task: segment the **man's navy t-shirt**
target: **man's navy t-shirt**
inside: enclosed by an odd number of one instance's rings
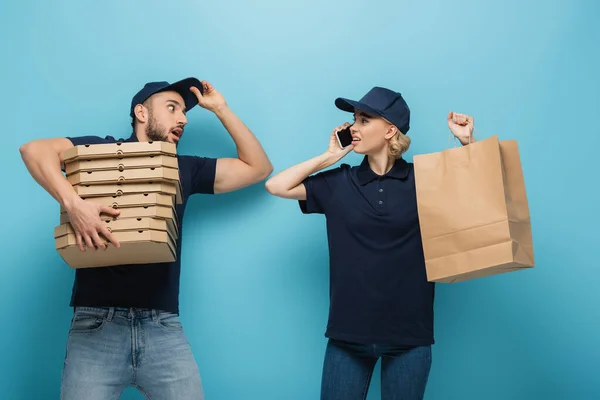
[[[169,263],[161,263],[134,265],[123,265],[110,267],[85,268],[76,270],[71,302],[71,306],[116,307],[157,309],[175,313],[179,313],[179,293],[182,223],[187,202],[190,195],[198,193],[209,194],[214,194],[214,187],[216,168],[216,159],[202,157],[177,155],[180,179],[182,190],[183,204],[176,204],[177,222],[180,234],[176,242],[176,261]],[[124,142],[138,142],[137,137],[133,135],[125,140],[117,140],[112,136],[100,137],[95,136],[67,137],[75,146],[79,145]]]
[[[417,207],[413,164],[401,159],[397,160],[391,170],[383,176],[378,176],[371,170],[366,156],[360,166],[351,167],[345,163],[337,168],[310,176],[304,182],[308,200],[299,202],[302,212],[324,214],[326,218],[330,263],[330,308],[326,336],[333,339],[370,344],[390,344],[414,346],[434,344],[433,317],[434,284],[427,281]]]

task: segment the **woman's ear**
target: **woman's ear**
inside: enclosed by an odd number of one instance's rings
[[[385,138],[388,140],[395,136],[398,131],[398,128],[394,125],[390,125],[385,135]]]

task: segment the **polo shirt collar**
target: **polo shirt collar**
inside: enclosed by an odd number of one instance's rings
[[[357,172],[358,181],[362,186],[378,178],[379,176],[371,170],[368,161],[368,156],[365,156]],[[395,162],[389,172],[384,175],[386,177],[398,179],[403,179],[407,177],[410,169],[409,164],[402,158],[398,158]]]

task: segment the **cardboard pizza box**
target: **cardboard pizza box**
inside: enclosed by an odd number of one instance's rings
[[[68,176],[67,179],[72,185],[87,184],[126,183],[131,183],[150,182],[154,181],[175,183],[179,184],[179,173],[178,169],[162,167],[152,167],[150,168],[135,168],[119,170],[100,170],[80,172],[76,172]]]
[[[160,263],[176,261],[176,247],[167,231],[147,229],[145,230],[121,231],[113,232],[120,245],[119,249],[109,243],[106,250],[94,249],[88,249],[84,252],[80,251],[76,243],[76,237],[72,232],[55,238],[56,249],[65,262],[72,268],[88,268],[135,264]]]
[[[88,201],[92,201],[106,207],[110,207],[116,209],[131,207],[140,207],[152,205],[158,205],[174,207],[174,196],[157,193],[138,193],[136,194],[128,194],[109,196],[102,196],[90,198],[87,198]],[[60,205],[60,212],[62,213],[66,211],[62,205]]]
[[[131,231],[140,230],[153,230],[166,231],[170,236],[175,244],[178,237],[177,232],[173,230],[167,220],[149,217],[138,217],[136,218],[107,219],[103,221],[106,225],[109,232]],[[55,227],[54,232],[54,238],[75,233],[70,223],[65,223]]]
[[[63,151],[62,156],[65,164],[82,159],[96,159],[122,157],[144,156],[153,155],[163,155],[176,156],[176,145],[168,142],[155,141],[149,142],[121,142],[105,144],[88,144],[75,146]]]
[[[175,196],[176,205],[182,203],[181,193],[177,189],[178,184],[163,182],[154,182],[152,183],[114,183],[91,185],[72,185],[75,191],[82,199],[90,198],[114,196],[119,196],[127,194],[137,194],[152,193],[165,194]]]
[[[178,161],[177,157],[164,155],[150,155],[146,156],[125,157],[121,156],[112,158],[92,159],[82,159],[66,163],[65,170],[67,176],[78,172],[83,172],[103,170],[116,170],[123,171],[124,169],[162,167],[178,169]]]
[[[171,168],[159,167],[157,168],[147,168],[125,169],[122,171],[96,171],[78,172],[67,176],[68,181],[73,185],[113,184],[118,183],[124,184],[133,183],[147,183],[162,182],[171,183],[176,185],[177,195],[181,198],[182,189],[179,179],[179,170]]]

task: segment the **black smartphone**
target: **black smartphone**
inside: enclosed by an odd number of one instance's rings
[[[348,127],[336,133],[337,141],[341,148],[344,148],[352,144],[353,139],[350,131],[350,127]]]

